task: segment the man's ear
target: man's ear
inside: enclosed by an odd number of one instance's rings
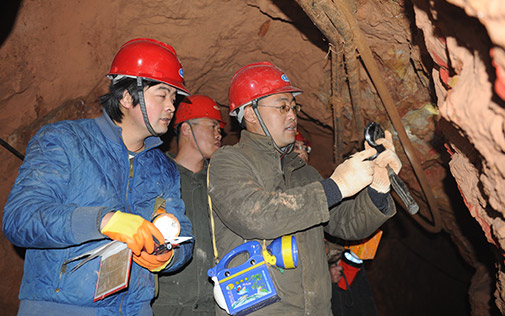
[[[254,124],[257,122],[257,118],[256,114],[253,109],[252,106],[246,106],[244,110],[244,116],[243,118],[246,122],[250,124]]]
[[[121,106],[127,109],[129,109],[133,107],[133,99],[129,93],[127,89],[125,89],[123,93],[123,96],[119,102],[120,102]]]
[[[189,124],[186,122],[182,122],[180,128],[180,130],[181,136],[186,137],[192,137],[191,130]]]

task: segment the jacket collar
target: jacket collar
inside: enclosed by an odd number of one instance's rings
[[[270,137],[263,135],[253,133],[248,131],[244,129],[241,133],[240,144],[251,147],[256,150],[264,152],[266,154],[271,154],[280,159],[280,155],[273,145]],[[293,166],[296,169],[306,164],[301,158],[299,158],[297,153],[292,151],[283,157],[283,162],[284,164]]]
[[[263,151],[267,153],[274,153],[280,158],[279,154],[273,145],[271,138],[267,136],[253,133],[243,129],[241,133],[240,139],[239,143],[253,148],[257,150]]]
[[[121,127],[117,126],[110,118],[104,109],[102,109],[103,115],[94,119],[103,134],[109,139],[116,143],[124,146],[122,138],[122,131]],[[148,136],[144,141],[145,147],[147,149],[161,145],[163,143],[159,137],[152,136]]]
[[[181,173],[186,173],[192,175],[192,176],[201,174],[206,175],[207,170],[208,166],[208,160],[204,161],[204,167],[199,172],[195,173],[192,171],[181,165],[175,160],[176,154],[175,154],[171,152],[166,152],[165,154],[178,166],[180,174]]]

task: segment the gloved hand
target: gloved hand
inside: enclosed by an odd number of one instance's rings
[[[132,250],[135,255],[139,256],[144,248],[147,253],[152,253],[155,247],[154,243],[153,236],[158,240],[162,241],[164,238],[161,232],[154,225],[154,224],[142,218],[141,216],[128,213],[124,213],[120,211],[116,211],[106,224],[102,227],[101,232],[112,239],[121,241],[127,244],[128,248]]]
[[[388,193],[390,190],[390,182],[387,168],[383,167],[381,167],[375,163],[374,170],[373,182],[369,186],[378,192],[383,193]]]
[[[374,169],[374,161],[367,161],[366,159],[376,154],[376,150],[373,148],[369,148],[357,153],[352,156],[339,165],[337,167],[330,178],[336,183],[340,190],[343,198],[351,196],[357,193],[372,182]]]
[[[152,272],[158,272],[162,270],[170,263],[173,256],[173,248],[171,250],[165,253],[157,255],[147,253],[146,251],[142,251],[139,256],[133,254],[133,260],[141,266],[146,268]]]
[[[163,235],[163,239],[158,239],[159,243],[163,243],[170,239],[179,235],[180,231],[180,224],[177,218],[173,214],[167,213],[164,208],[159,208],[155,213],[152,221],[154,225]],[[134,255],[133,260],[141,266],[146,268],[152,272],[158,272],[164,269],[171,261],[173,254],[173,248],[167,252],[159,254],[150,254],[145,251],[141,252],[140,256]]]
[[[385,131],[385,138],[379,139],[376,142],[376,143],[384,146],[386,150],[379,155],[374,161],[380,166],[385,167],[389,165],[397,175],[401,171],[402,164],[400,160],[396,154],[394,145],[392,141],[392,136],[389,131]]]
[[[396,155],[391,133],[389,131],[385,131],[385,138],[379,139],[375,143],[385,146],[385,150],[374,159],[374,173],[373,180],[370,187],[381,193],[385,193],[389,192],[390,188],[390,183],[387,166],[391,167],[396,174],[401,170],[402,165],[397,155]],[[370,148],[367,142],[365,142],[365,148]]]

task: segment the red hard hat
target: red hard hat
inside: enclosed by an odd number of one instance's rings
[[[221,113],[219,105],[215,101],[209,97],[202,95],[193,95],[184,99],[179,105],[177,109],[175,114],[175,118],[174,127],[177,127],[179,124],[188,120],[200,118],[207,118],[214,119],[220,122],[220,127],[223,128],[226,124],[223,119]]]
[[[296,134],[295,141],[303,141],[309,148],[310,146],[310,141],[305,138],[304,137],[301,133],[297,131]]]
[[[234,110],[249,104],[253,101],[253,100],[270,95],[281,93],[294,93],[294,95],[302,94],[302,90],[292,86],[286,74],[276,66],[269,62],[258,62],[246,66],[237,71],[233,77],[229,89],[229,103],[231,116],[236,116],[238,112]]]
[[[183,85],[183,72],[181,64],[174,49],[169,45],[159,41],[147,38],[137,38],[129,41],[123,44],[115,56],[109,72],[107,76],[112,79],[116,75],[121,75],[131,77],[141,77],[164,83],[174,87],[183,95],[189,95],[188,89]]]

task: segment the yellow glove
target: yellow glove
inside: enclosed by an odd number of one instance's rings
[[[140,256],[133,255],[133,260],[141,266],[146,268],[152,272],[158,272],[162,270],[170,263],[173,256],[173,248],[171,250],[165,253],[157,255],[149,254],[145,251],[141,251]]]
[[[343,198],[351,196],[357,193],[367,186],[372,182],[374,169],[374,162],[365,160],[377,153],[374,148],[369,148],[357,153],[352,156],[339,165],[337,167],[330,178],[336,183],[339,188]]]
[[[390,191],[390,183],[387,166],[391,167],[396,174],[401,170],[402,164],[395,152],[395,149],[392,140],[392,136],[389,131],[385,131],[385,138],[379,139],[375,143],[385,146],[385,150],[374,159],[374,171],[373,180],[370,187],[381,193],[386,193]],[[365,142],[365,148],[370,148],[367,142]]]
[[[128,213],[124,213],[117,210],[101,230],[102,233],[114,240],[117,240],[126,243],[128,247],[132,250],[135,255],[140,255],[144,248],[147,253],[152,253],[155,247],[154,243],[153,236],[158,240],[164,240],[163,236],[159,230],[154,225],[154,224],[142,218],[141,216]]]

